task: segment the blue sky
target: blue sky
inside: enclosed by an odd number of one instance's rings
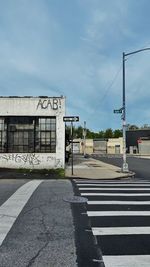
[[[150,8],[150,0],[114,0],[0,0],[0,95],[5,96],[13,96],[11,95],[23,96],[27,95],[36,96],[42,95],[49,96],[58,96],[62,95],[66,96],[66,115],[76,115],[80,116],[80,123],[76,125],[83,125],[85,120],[88,128],[95,131],[104,130],[111,127],[112,129],[121,128],[122,121],[120,115],[112,113],[114,109],[119,109],[122,105],[122,52],[130,52],[150,46],[150,18],[149,14]],[[146,51],[129,57],[126,62],[126,92],[127,114],[127,123],[141,125],[150,123],[150,51]]]

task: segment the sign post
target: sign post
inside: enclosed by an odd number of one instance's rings
[[[71,167],[72,171],[72,176],[73,174],[73,122],[78,122],[79,120],[79,116],[64,116],[63,119],[64,122],[71,122],[71,147],[72,159],[72,163],[71,161],[72,165],[71,163],[72,169]]]
[[[83,132],[84,146],[84,158],[86,155],[86,121],[84,121],[84,127]]]

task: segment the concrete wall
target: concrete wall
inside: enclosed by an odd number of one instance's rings
[[[2,153],[0,155],[0,168],[14,168],[33,169],[44,169],[59,168],[63,168],[63,159],[60,158],[60,155],[58,158],[55,153],[4,153],[6,154]]]
[[[85,141],[85,150],[86,154],[98,153],[100,154],[104,153],[105,155],[107,151],[108,154],[122,154],[123,152],[123,138],[121,137],[119,138],[109,138],[108,141],[103,140],[99,140],[87,139]],[[80,144],[80,153],[83,154],[84,152],[84,140],[82,139],[74,139],[74,143],[75,141],[77,146],[78,145]],[[78,151],[79,149],[79,147],[78,146]]]
[[[85,146],[85,153],[88,154],[92,154],[93,152],[93,139],[86,139]]]
[[[106,154],[107,152],[107,141],[106,140],[102,140],[94,139],[93,142],[93,152],[95,153],[102,154]]]
[[[122,154],[123,152],[123,138],[121,137],[119,138],[109,138],[107,144],[107,153],[110,154],[119,154],[117,153]]]
[[[130,146],[129,149],[129,153],[132,154],[137,154],[138,153],[138,149],[137,146]]]
[[[139,154],[144,155],[150,155],[150,140],[141,140],[141,143],[138,144],[139,152]]]
[[[74,139],[73,142],[73,151],[74,153],[78,153],[83,154],[84,152],[84,140],[80,138],[76,139]],[[93,139],[86,139],[85,142],[85,153],[88,154],[92,154],[93,152]]]
[[[47,168],[45,169],[56,168],[64,168],[65,164],[65,125],[63,121],[63,117],[65,114],[65,98],[63,97],[4,97],[0,97],[0,116],[56,116],[56,153],[0,153],[0,168],[23,168],[42,169]]]

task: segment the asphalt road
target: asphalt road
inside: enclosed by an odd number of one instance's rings
[[[76,251],[74,239],[74,230],[72,214],[70,204],[63,201],[64,197],[73,195],[72,187],[70,181],[66,180],[46,180],[42,181],[36,180],[21,180],[1,179],[0,182],[0,256],[0,266],[3,267],[31,267],[76,267]],[[31,188],[37,183],[39,185],[28,199],[27,195],[30,195]],[[19,211],[21,204],[22,206],[22,210],[16,217],[16,212]],[[26,203],[23,207],[24,199],[28,201]]]
[[[150,227],[150,216],[135,214],[135,216],[124,216],[119,218],[115,216],[104,216],[95,215],[91,216],[89,212],[142,212],[150,212],[149,204],[150,196],[145,195],[150,193],[145,188],[141,189],[141,196],[123,195],[114,195],[120,193],[119,189],[113,189],[113,195],[94,196],[88,196],[89,201],[104,201],[102,204],[91,204],[87,206],[84,204],[70,204],[63,201],[66,196],[80,195],[81,191],[74,181],[73,184],[73,189],[70,180],[45,180],[40,182],[38,177],[38,185],[28,199],[27,195],[31,189],[29,186],[24,193],[24,188],[16,197],[16,192],[30,183],[35,182],[28,179],[0,179],[0,266],[5,267],[59,267],[63,266],[68,267],[104,267],[102,256],[108,263],[106,267],[115,260],[114,266],[117,267],[116,259],[109,257],[116,255],[126,256],[127,253],[132,256],[141,254],[145,256],[150,254],[149,248],[150,238],[150,234],[138,235],[134,233],[128,237],[126,236],[122,239],[121,235],[102,235],[92,234],[91,228],[96,228],[137,227]],[[131,157],[127,158],[130,170],[136,172],[136,179],[126,179],[126,183],[131,183],[137,181],[141,182],[145,179],[149,180],[150,176],[149,164],[150,160]],[[122,163],[122,158],[106,157],[99,157],[98,159],[121,167]],[[124,203],[115,205],[105,204],[106,201],[127,201],[135,202],[144,201],[148,202],[138,206],[134,204],[128,205]],[[111,185],[108,191],[93,189],[97,193],[110,193]],[[82,193],[92,193],[92,191],[86,188]],[[22,196],[27,199],[24,207],[23,203]],[[21,212],[16,215],[20,205],[22,205]],[[136,257],[130,261],[136,262]],[[132,194],[135,190],[127,192]],[[149,265],[150,258],[148,258],[148,263]],[[11,222],[14,222],[10,228]],[[136,248],[133,244],[137,244]],[[130,266],[128,262],[126,266]],[[145,264],[144,266],[150,266]]]
[[[146,179],[150,180],[150,159],[146,159],[129,156],[127,156],[127,161],[129,168],[129,170],[135,172],[135,178]],[[113,156],[108,155],[104,156],[97,155],[93,157],[102,161],[119,167],[122,167],[123,160],[122,159],[120,156]]]
[[[68,180],[54,180],[8,179],[0,179],[0,267],[63,267],[104,267],[103,263],[96,260],[101,258],[101,252],[97,246],[95,238],[92,233],[87,214],[86,215],[87,207],[86,203],[74,203],[68,202],[68,199],[72,199],[74,195],[79,195],[77,188]]]

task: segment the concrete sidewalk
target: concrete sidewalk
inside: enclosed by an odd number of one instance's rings
[[[131,172],[127,173],[123,173],[119,167],[105,163],[101,161],[91,158],[84,158],[84,157],[80,155],[78,161],[75,161],[73,167],[73,176],[72,173],[72,166],[68,165],[67,167],[66,165],[65,173],[66,177],[76,178],[76,177],[80,178],[95,179],[115,179],[133,177],[135,173]]]

